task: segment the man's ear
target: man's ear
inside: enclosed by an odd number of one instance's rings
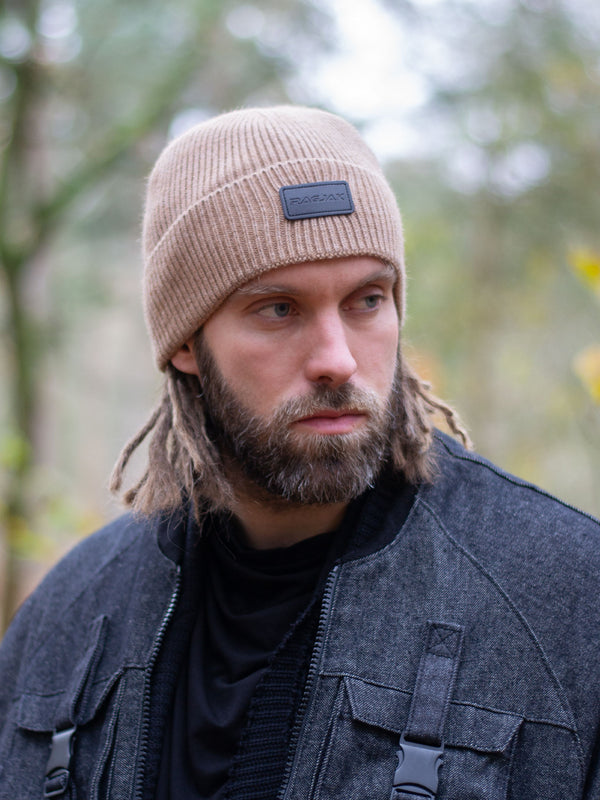
[[[171,362],[175,368],[184,373],[199,376],[199,373],[195,358],[193,354],[193,339],[191,339],[179,348],[179,350],[171,357]]]

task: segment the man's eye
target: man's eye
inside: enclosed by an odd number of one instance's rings
[[[359,305],[360,305],[367,310],[377,309],[380,306],[383,299],[380,294],[373,294],[362,297]]]
[[[265,317],[282,319],[290,315],[291,309],[291,304],[288,302],[278,302],[265,306],[260,309],[260,314]]]

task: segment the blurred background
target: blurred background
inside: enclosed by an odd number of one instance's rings
[[[0,17],[0,628],[50,565],[77,540],[120,512],[106,490],[108,475],[124,441],[144,422],[161,387],[146,339],[140,303],[139,231],[145,178],[164,143],[194,123],[232,107],[290,102],[317,105],[341,113],[357,125],[383,163],[405,218],[409,289],[405,344],[416,367],[461,414],[480,453],[590,513],[600,512],[600,4],[583,0],[265,0],[245,3],[227,0],[3,0]]]

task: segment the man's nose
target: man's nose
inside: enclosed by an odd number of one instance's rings
[[[357,369],[357,364],[350,348],[345,327],[339,316],[336,312],[315,321],[311,331],[307,333],[308,354],[305,364],[305,375],[308,380],[314,383],[325,384],[333,388],[348,382]]]

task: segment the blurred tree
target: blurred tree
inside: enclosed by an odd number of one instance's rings
[[[407,63],[422,75],[429,88],[429,99],[411,121],[421,134],[421,157],[390,167],[407,223],[411,300],[408,333],[420,350],[434,354],[440,391],[452,397],[469,421],[477,447],[507,467],[600,514],[599,419],[571,371],[572,360],[597,329],[597,308],[585,299],[567,266],[572,249],[598,251],[600,207],[600,118],[598,111],[600,96],[600,13],[597,5],[573,0],[452,0],[436,4],[391,0],[385,5],[402,19],[406,32]]]
[[[4,0],[0,8],[0,297],[2,345],[7,358],[0,366],[3,384],[12,392],[1,418],[0,543],[5,562],[0,581],[4,619],[14,609],[18,552],[31,550],[37,540],[31,533],[32,515],[36,513],[34,486],[39,457],[40,416],[44,414],[42,382],[49,355],[58,350],[74,304],[84,316],[86,307],[106,296],[106,285],[98,273],[112,257],[110,243],[122,230],[138,231],[139,204],[126,182],[133,182],[139,196],[140,184],[174,120],[178,127],[219,110],[244,103],[286,100],[286,83],[300,57],[323,47],[327,17],[305,0],[262,0],[260,7],[226,0],[174,0],[170,3],[142,0]],[[88,234],[100,246],[96,257],[72,267],[67,250],[54,247],[66,230],[70,242]]]

